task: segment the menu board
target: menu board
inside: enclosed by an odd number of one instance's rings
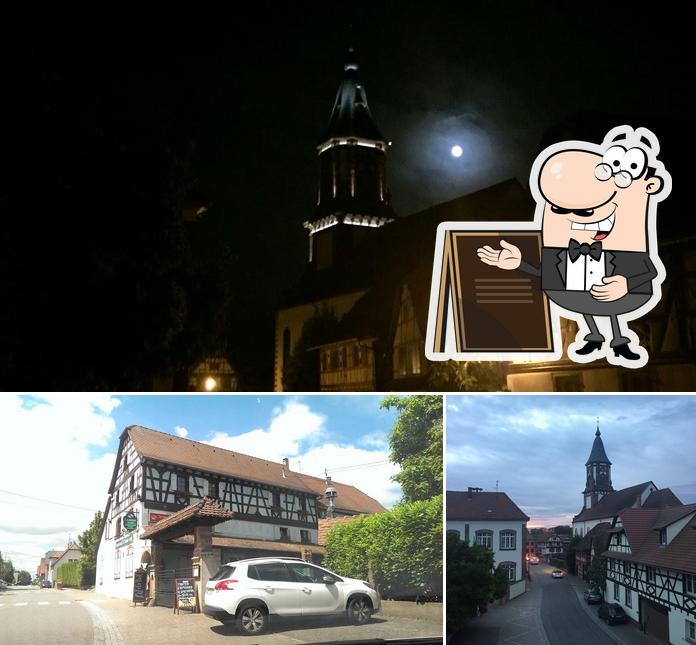
[[[148,599],[147,581],[148,575],[147,571],[143,569],[139,569],[133,572],[133,595],[132,599],[134,604],[141,603],[145,603]]]
[[[539,231],[502,231],[481,230],[471,231],[447,230],[442,240],[441,266],[435,268],[440,280],[434,283],[436,302],[433,333],[431,353],[445,353],[447,315],[449,311],[453,322],[456,354],[495,352],[522,353],[549,352],[554,350],[550,319],[549,304],[540,284],[540,278],[520,270],[506,271],[485,264],[477,257],[477,248],[488,245],[498,249],[502,238],[521,248],[523,258],[534,266],[539,266],[541,259],[541,237]]]
[[[195,585],[196,583],[196,578],[178,578],[174,580],[175,586],[175,612],[182,609],[186,610],[190,610],[195,613],[197,610],[197,602]]]

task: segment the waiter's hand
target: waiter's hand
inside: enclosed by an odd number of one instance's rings
[[[519,248],[501,239],[500,246],[503,248],[496,250],[487,245],[477,249],[477,254],[479,258],[483,263],[506,270],[513,270],[518,268],[521,263],[521,252]]]
[[[628,293],[627,281],[626,277],[619,275],[615,275],[602,278],[603,285],[594,285],[590,291],[591,295],[597,300],[607,302],[614,301],[619,299]]]

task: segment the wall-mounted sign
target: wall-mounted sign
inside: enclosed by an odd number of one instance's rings
[[[154,524],[170,516],[170,514],[167,514],[150,512],[149,515],[149,524]]]
[[[138,519],[136,513],[131,510],[124,516],[123,521],[123,527],[127,530],[131,531],[136,529],[138,526]]]
[[[132,543],[133,541],[133,534],[129,534],[129,535],[123,537],[116,540],[115,545],[116,549],[121,547]]]

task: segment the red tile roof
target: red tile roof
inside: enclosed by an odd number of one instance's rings
[[[318,543],[321,545],[326,545],[328,534],[333,527],[339,524],[349,523],[363,516],[344,516],[335,518],[319,519],[318,524]]]
[[[155,524],[146,527],[139,539],[149,539],[154,536],[169,528],[179,525],[195,518],[200,518],[210,524],[216,524],[233,518],[234,514],[230,511],[222,507],[218,502],[206,497],[197,503],[189,506],[161,520]]]
[[[530,520],[504,492],[480,492],[446,491],[446,514],[447,520],[494,520],[527,521]]]
[[[386,510],[379,502],[353,486],[336,482],[332,480],[331,484],[337,491],[335,502],[336,511],[348,511],[360,514],[364,513],[369,514],[383,512]],[[298,474],[307,487],[309,487],[317,495],[323,499],[327,484],[324,479],[303,474]],[[319,500],[325,506],[324,499]]]
[[[676,508],[661,509],[643,508],[625,510],[620,515],[632,553],[628,554],[611,551],[606,551],[603,555],[622,560],[634,561],[653,566],[692,573],[696,573],[696,503]],[[693,513],[694,515],[668,545],[659,545],[659,530]]]
[[[239,453],[139,426],[129,426],[126,430],[137,452],[142,456],[168,463],[269,484],[288,489],[310,493],[314,492],[298,474],[284,467],[282,463],[273,462]]]

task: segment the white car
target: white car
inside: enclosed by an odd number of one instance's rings
[[[555,578],[563,578],[565,574],[564,573],[563,571],[559,569],[556,569],[552,571],[552,577]]]
[[[203,613],[223,622],[235,621],[242,632],[248,634],[260,634],[268,627],[269,617],[316,616],[345,614],[352,623],[358,625],[366,623],[380,607],[380,599],[375,589],[368,582],[339,576],[326,569],[296,558],[267,557],[242,560],[225,564],[206,584]]]

